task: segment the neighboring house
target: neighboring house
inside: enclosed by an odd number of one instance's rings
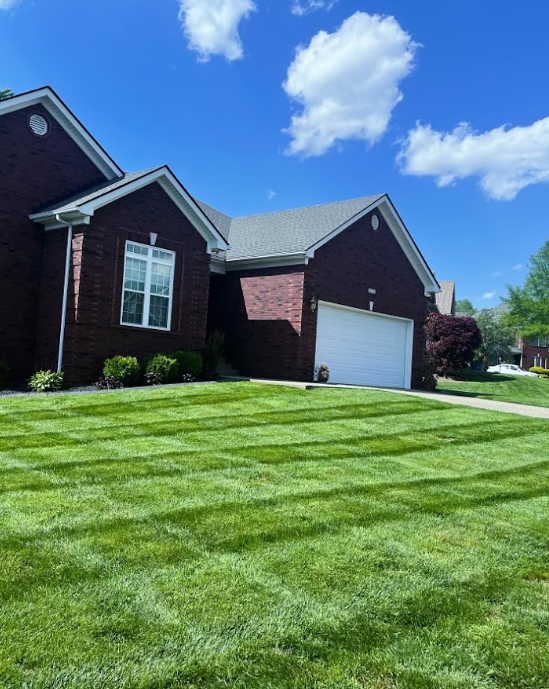
[[[421,382],[425,339],[423,327],[429,304],[439,285],[387,195],[383,195],[264,215],[233,219],[194,199],[166,166],[131,174],[124,173],[51,89],[47,87],[0,101],[0,287],[3,297],[0,307],[0,360],[10,365],[14,377],[25,377],[37,368],[63,368],[69,383],[96,379],[104,359],[115,354],[143,355],[180,349],[201,351],[208,328],[225,330],[228,360],[244,374],[311,381],[316,364],[327,362],[332,381],[408,388]]]
[[[455,297],[455,282],[451,281],[439,281],[440,291],[435,296],[435,302],[438,309],[439,313],[446,315],[455,315],[456,302]]]
[[[549,368],[549,351],[548,347],[549,343],[548,338],[544,336],[530,338],[521,338],[519,342],[519,346],[522,355],[521,364],[523,368],[528,369],[534,366],[545,368]]]

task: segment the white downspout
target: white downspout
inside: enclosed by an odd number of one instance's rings
[[[57,371],[59,374],[62,370],[62,366],[64,343],[66,320],[66,310],[67,306],[69,282],[73,232],[73,227],[72,223],[64,221],[59,214],[56,214],[56,221],[67,226],[67,239],[64,281],[61,320],[59,342],[58,352]]]

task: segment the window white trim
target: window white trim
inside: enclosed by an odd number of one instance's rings
[[[546,368],[547,366],[547,358],[539,355],[534,355],[530,357],[531,364],[529,365],[532,367],[537,367]]]
[[[120,314],[120,325],[127,327],[133,327],[152,330],[170,331],[173,303],[173,290],[176,261],[176,253],[172,251],[159,247],[142,244],[138,242],[127,240],[125,244],[123,268]],[[148,324],[150,314],[151,280],[152,264],[157,264],[171,267],[168,298],[167,323],[166,327],[154,326]],[[128,257],[144,261],[146,264],[144,291],[128,289],[125,286],[126,274],[126,260]],[[137,323],[128,323],[123,320],[124,306],[124,298],[125,292],[132,292],[138,294],[144,294],[143,313],[143,321],[141,324]],[[172,261],[159,258],[153,257],[153,251],[161,251],[172,256]],[[147,250],[147,254],[137,254],[127,250],[130,245],[139,247]]]

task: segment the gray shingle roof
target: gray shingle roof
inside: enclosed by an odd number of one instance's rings
[[[202,209],[223,235],[228,237],[230,248],[227,254],[227,260],[232,260],[299,253],[305,251],[379,199],[384,195],[375,195],[355,199],[264,214],[232,218],[220,213],[206,204],[200,203]]]
[[[452,281],[442,281],[438,281],[441,291],[435,294],[436,304],[441,314],[453,314],[455,310],[455,283]]]
[[[205,203],[195,198],[196,202],[209,219],[214,225],[226,241],[228,241],[231,223],[231,218]]]
[[[108,181],[94,187],[48,207],[39,212],[58,213],[66,211],[82,205],[129,183],[141,178],[154,171],[161,168],[157,167],[133,173],[127,173],[123,176],[115,180]]]

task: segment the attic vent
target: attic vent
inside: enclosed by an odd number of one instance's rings
[[[48,132],[48,123],[46,119],[42,116],[37,114],[33,114],[29,119],[29,126],[33,133],[39,136],[45,136]]]

